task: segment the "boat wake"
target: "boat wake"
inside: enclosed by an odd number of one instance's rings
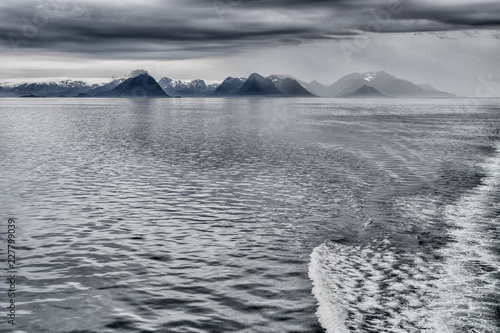
[[[435,332],[439,333],[458,332],[496,332],[500,326],[500,260],[499,256],[500,242],[500,155],[496,154],[482,166],[487,175],[479,186],[468,192],[453,203],[439,209],[432,203],[439,199],[417,200],[407,199],[394,205],[401,211],[406,224],[417,223],[424,226],[434,224],[437,215],[441,224],[447,226],[447,243],[443,246],[426,245],[404,248],[391,242],[390,238],[375,239],[363,244],[327,241],[313,250],[309,267],[309,276],[313,283],[313,293],[318,302],[317,318],[328,333],[361,332]]]

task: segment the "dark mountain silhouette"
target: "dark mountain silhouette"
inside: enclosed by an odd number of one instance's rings
[[[256,73],[252,73],[248,78],[243,84],[236,92],[236,96],[284,96],[284,94],[276,87],[272,81]]]
[[[167,94],[166,94],[153,77],[148,74],[144,73],[127,79],[114,88],[108,91],[100,93],[95,95],[95,97],[113,97],[120,98],[118,97],[129,98],[152,98],[171,97]]]
[[[218,97],[231,96],[235,96],[237,91],[243,84],[245,80],[244,78],[238,78],[228,77],[216,88],[214,92],[209,95],[211,96]]]
[[[271,80],[274,84],[284,95],[292,97],[294,96],[301,97],[314,97],[314,95],[306,89],[296,80],[291,77],[285,77],[283,78],[276,75],[272,75],[266,78]]]
[[[383,94],[388,96],[409,97],[441,97],[454,96],[448,93],[439,91],[427,85],[423,86],[419,86],[409,81],[397,78],[387,72],[379,71],[380,72],[356,73],[349,74],[343,77],[330,86],[328,88],[328,96],[333,97],[343,97],[353,93],[357,90],[365,85],[374,88]]]
[[[387,96],[381,93],[376,89],[372,87],[365,85],[363,85],[363,86],[352,93],[345,96],[343,97],[362,98],[385,97],[387,97]]]

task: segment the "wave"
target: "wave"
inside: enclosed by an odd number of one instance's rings
[[[401,198],[393,204],[400,212],[406,226],[417,224],[422,228],[436,231],[431,226],[438,221],[447,227],[446,235],[448,240],[442,247],[423,243],[419,246],[405,248],[392,242],[389,237],[364,243],[326,241],[312,251],[309,267],[309,276],[313,283],[313,293],[318,302],[317,318],[328,333],[361,332],[435,332],[439,333],[464,332],[476,333],[497,331],[500,326],[500,260],[499,256],[500,242],[500,153],[486,161],[482,167],[487,175],[479,186],[468,192],[453,203],[440,208],[437,204],[438,197],[417,197]]]

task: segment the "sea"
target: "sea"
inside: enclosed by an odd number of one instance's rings
[[[285,332],[332,333],[367,332],[500,333],[500,99],[459,98],[421,99],[220,98],[141,99],[1,98],[0,103],[0,272],[0,332],[180,332]],[[15,303],[15,325],[11,321],[12,299]],[[15,254],[15,263],[8,261],[8,254]]]

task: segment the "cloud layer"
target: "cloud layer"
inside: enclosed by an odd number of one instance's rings
[[[449,0],[336,0],[332,1],[318,0],[307,1],[293,0],[169,0],[165,1],[155,0],[146,1],[132,0],[110,1],[81,0],[77,1],[55,0],[8,0],[0,3],[0,17],[1,53],[10,52],[21,49],[49,52],[64,52],[82,54],[91,54],[95,57],[131,59],[180,59],[236,53],[246,50],[277,45],[298,44],[321,40],[338,40],[354,38],[358,35],[368,33],[408,33],[483,30],[496,30],[500,25],[500,2],[496,0],[455,1]]]

